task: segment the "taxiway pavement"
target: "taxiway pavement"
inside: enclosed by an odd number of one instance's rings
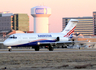
[[[36,51],[33,49],[13,49],[11,50],[13,51],[9,52],[8,49],[0,49],[0,53],[38,53],[47,52],[47,53],[54,52],[78,52],[87,51],[91,52],[92,51],[96,51],[96,49],[63,49],[59,48],[61,49],[54,49],[54,51],[50,51],[47,49],[40,49],[40,51]]]

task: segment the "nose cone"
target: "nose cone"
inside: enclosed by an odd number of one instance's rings
[[[4,40],[3,45],[7,46],[7,41],[6,43]]]
[[[3,45],[8,46],[10,46],[10,42],[6,40],[3,42]]]

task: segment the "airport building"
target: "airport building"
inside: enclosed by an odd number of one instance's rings
[[[11,26],[13,30],[28,31],[29,31],[29,16],[26,14],[13,14],[15,15],[11,16],[12,18],[12,22]]]
[[[19,14],[5,13],[0,13],[0,37],[2,37],[2,35],[7,34],[8,34],[14,30],[25,31],[25,32],[29,31],[29,18],[27,14]]]
[[[66,17],[68,18],[63,18],[63,29],[62,30],[65,28],[70,19],[78,19],[79,21],[74,31],[74,32],[78,32],[84,35],[85,36],[95,35],[94,34],[94,30],[93,17]]]
[[[11,30],[11,16],[8,16],[4,17],[0,17],[0,31],[6,31]]]
[[[15,15],[12,13],[4,12],[0,12],[0,17],[5,17]]]
[[[94,30],[94,35],[96,35],[96,12],[93,12],[93,18]]]
[[[5,13],[0,13],[0,32],[7,32],[13,29],[14,30],[27,31],[29,31],[29,18],[27,14],[17,14],[7,13],[3,14]]]
[[[11,31],[11,16],[14,14],[10,13],[0,13],[0,37],[3,33],[7,33]]]

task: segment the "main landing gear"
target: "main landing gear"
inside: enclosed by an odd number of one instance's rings
[[[10,52],[12,51],[12,47],[10,45],[8,48],[9,53]]]
[[[49,51],[53,51],[54,50],[53,46],[49,46]]]
[[[39,46],[36,46],[35,49],[35,51],[39,51],[40,47],[39,49]]]
[[[39,51],[40,50],[40,46],[36,46],[34,47],[35,51]],[[54,50],[53,46],[50,46],[48,47],[49,51],[53,51]]]

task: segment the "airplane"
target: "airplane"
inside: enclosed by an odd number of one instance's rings
[[[8,50],[11,51],[12,49],[12,47],[16,47],[27,46],[33,46],[31,47],[35,49],[35,51],[39,51],[41,45],[42,46],[48,46],[49,50],[49,51],[53,51],[54,47],[58,45],[62,45],[71,44],[74,42],[72,41],[70,41],[72,37],[72,33],[74,32],[74,28],[75,29],[78,22],[78,20],[76,19],[71,19],[68,23],[64,30],[62,32],[58,33],[23,33],[13,34],[8,37],[3,43],[5,46],[8,46]]]

